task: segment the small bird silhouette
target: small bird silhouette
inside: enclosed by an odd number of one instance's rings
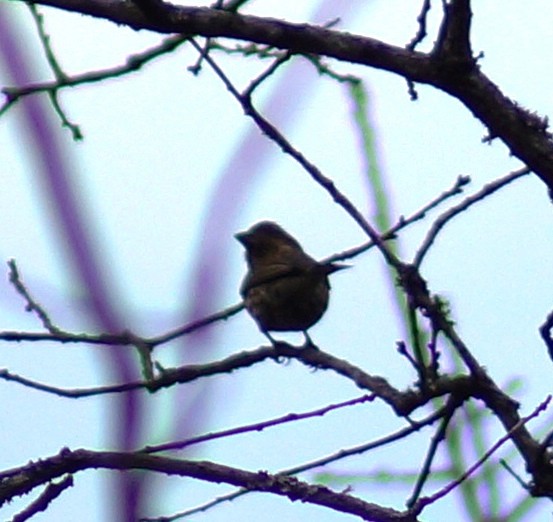
[[[248,271],[239,290],[247,310],[257,323],[261,331],[275,344],[275,340],[270,336],[269,331],[303,331],[306,338],[306,345],[314,346],[307,332],[323,315],[328,306],[330,285],[328,279],[329,274],[348,267],[348,265],[333,263],[320,263],[305,253],[299,243],[275,222],[263,221],[256,224],[246,231],[235,235],[245,248]]]

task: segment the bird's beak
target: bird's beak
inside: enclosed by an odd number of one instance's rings
[[[240,232],[235,234],[234,236],[241,244],[245,246],[247,245],[249,236],[248,232],[247,232],[243,231],[245,232]]]

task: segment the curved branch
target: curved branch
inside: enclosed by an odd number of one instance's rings
[[[0,506],[15,497],[29,492],[36,487],[68,473],[72,474],[89,469],[129,470],[134,469],[147,470],[175,476],[184,476],[215,483],[226,483],[253,491],[268,492],[306,503],[323,506],[339,512],[351,514],[363,519],[384,522],[416,522],[417,517],[410,512],[401,512],[364,501],[346,493],[337,493],[324,486],[313,485],[286,475],[273,475],[265,471],[253,472],[205,461],[192,461],[149,455],[138,452],[109,452],[63,449],[60,454],[25,466],[0,475],[2,486],[0,493]]]
[[[138,30],[143,29],[164,33],[177,33],[210,37],[223,37],[248,41],[288,50],[293,53],[322,55],[344,61],[365,65],[397,74],[411,81],[432,85],[458,99],[487,127],[491,138],[500,138],[515,156],[519,158],[553,190],[553,142],[547,129],[548,122],[513,102],[481,71],[473,61],[458,60],[459,47],[470,50],[467,41],[441,47],[443,52],[426,54],[390,45],[375,39],[307,24],[290,23],[280,20],[239,14],[216,9],[168,5],[165,20],[146,18],[141,10],[131,2],[116,0],[40,0],[33,2],[100,18]],[[467,0],[456,0],[446,16],[453,16],[452,34],[467,37],[471,14]]]
[[[70,76],[66,75],[55,80],[39,82],[23,86],[11,87],[4,87],[1,91],[6,95],[8,102],[12,103],[24,96],[39,92],[54,92],[65,87],[74,87],[89,83],[96,83],[126,75],[130,73],[139,71],[143,66],[161,56],[172,52],[185,42],[186,38],[179,35],[166,38],[157,45],[144,51],[128,56],[124,64],[115,66],[101,70],[82,73]]]

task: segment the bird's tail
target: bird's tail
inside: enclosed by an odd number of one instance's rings
[[[326,275],[331,274],[338,271],[349,268],[351,268],[351,265],[339,263],[327,263],[325,264],[324,264]]]

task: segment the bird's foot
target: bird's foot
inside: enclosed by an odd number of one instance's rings
[[[304,331],[305,339],[305,341],[302,347],[302,349],[312,349],[319,350],[319,348],[312,340],[307,331]]]

